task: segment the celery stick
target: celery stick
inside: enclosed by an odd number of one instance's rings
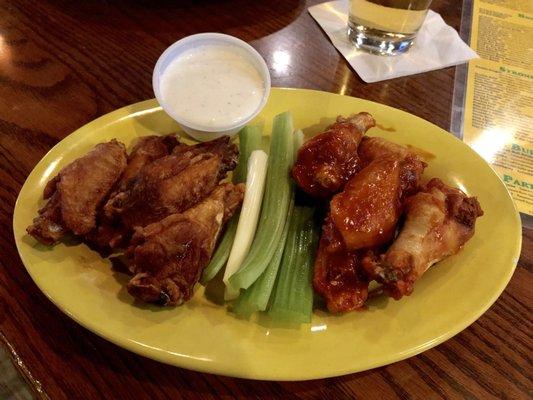
[[[267,307],[278,273],[279,267],[284,250],[294,204],[294,194],[292,194],[288,213],[283,232],[273,257],[265,270],[255,283],[243,292],[233,306],[233,310],[237,316],[241,317],[248,318],[256,311],[265,311]],[[297,152],[303,143],[304,138],[302,130],[299,130],[294,133],[294,151],[293,164],[296,159]]]
[[[234,215],[227,224],[226,229],[220,242],[216,249],[210,262],[203,272],[200,280],[201,284],[206,285],[210,280],[214,278],[221,269],[226,263],[233,243],[238,223],[238,215]]]
[[[247,174],[247,169],[248,159],[253,151],[261,149],[262,135],[261,128],[258,126],[245,126],[239,133],[239,157],[237,166],[233,173],[233,183],[242,183],[246,182]]]
[[[233,174],[233,183],[242,183],[246,181],[248,159],[253,150],[257,150],[261,148],[262,133],[260,127],[256,126],[245,126],[239,133],[239,157],[237,166]],[[210,262],[203,272],[200,282],[204,285],[216,276],[222,267],[226,264],[234,239],[239,219],[239,215],[235,214],[228,223],[222,238]]]
[[[225,297],[228,300],[233,300],[239,296],[239,291],[234,291],[232,287],[228,283],[229,279],[240,267],[243,261],[248,253],[254,238],[259,217],[264,191],[264,185],[266,177],[268,157],[264,151],[260,150],[254,150],[250,156],[248,163],[248,172],[246,182],[246,189],[233,244],[228,259],[226,266],[223,280],[227,287]]]
[[[249,318],[255,311],[265,311],[267,307],[278,272],[284,249],[289,229],[289,220],[287,220],[284,227],[281,238],[274,254],[266,269],[261,275],[258,280],[242,293],[236,301],[233,307],[233,312],[240,317]],[[294,202],[294,196],[290,203],[288,215],[291,216]]]
[[[289,231],[275,288],[272,294],[272,299],[269,314],[273,319],[293,323],[305,323],[310,322],[312,313],[313,299],[312,280],[314,259],[319,233],[313,219],[314,208],[302,206],[295,206],[290,223]]]
[[[274,255],[282,234],[288,211],[292,190],[292,186],[289,174],[289,170],[292,165],[293,153],[292,116],[289,111],[276,116],[274,120],[271,141],[265,192],[260,219],[255,238],[248,254],[241,267],[228,281],[234,290],[247,289],[258,279]]]

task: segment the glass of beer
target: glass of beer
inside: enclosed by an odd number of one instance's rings
[[[425,19],[431,0],[350,0],[350,9],[348,27],[348,35],[350,40],[359,48],[375,54],[384,55],[394,55],[401,54],[409,50],[417,33]]]

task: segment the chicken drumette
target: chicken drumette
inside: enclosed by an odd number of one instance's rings
[[[458,189],[452,188],[444,184],[440,179],[434,178],[428,183],[424,189],[406,200],[405,222],[398,236],[384,255],[378,258],[368,257],[363,260],[363,265],[369,276],[383,283],[386,291],[396,299],[412,293],[414,283],[425,273],[430,266],[445,258],[458,252],[462,247],[474,234],[476,219],[484,214],[475,196],[469,197]]]
[[[327,131],[316,136],[305,143],[299,151],[291,174],[301,189],[312,196],[320,198],[326,198],[340,191],[348,180],[352,176],[362,167],[357,152],[358,147],[365,132],[376,124],[370,114],[363,112],[348,118],[338,117],[336,122],[329,127]]]

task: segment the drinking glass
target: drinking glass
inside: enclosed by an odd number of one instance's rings
[[[403,53],[409,50],[417,33],[425,19],[431,0],[350,0],[350,9],[348,27],[348,36],[355,46],[372,53],[383,55],[395,55]]]

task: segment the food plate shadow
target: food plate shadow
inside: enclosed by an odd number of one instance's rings
[[[303,129],[302,130],[305,136],[306,141],[307,140],[312,137],[319,133],[323,132],[326,127],[334,123],[336,119],[337,118],[333,118],[329,117],[330,118],[321,118],[318,123],[315,124],[307,127]]]
[[[392,299],[384,294],[380,294],[373,297],[368,300],[366,304],[367,304],[367,310],[361,312],[371,312],[376,310],[385,309],[391,300]]]
[[[152,134],[175,133],[179,136],[183,136],[191,140],[182,130],[178,123],[171,119],[162,109],[159,105],[153,106],[154,101],[152,100],[134,104],[124,108],[125,122],[128,122],[130,132],[134,132],[133,137],[139,137]],[[151,107],[146,107],[147,104],[153,105]],[[160,114],[161,118],[157,118]]]

